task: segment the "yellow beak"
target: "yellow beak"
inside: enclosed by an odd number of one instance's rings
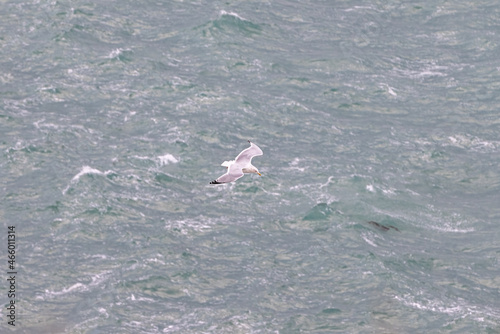
[[[261,176],[262,176],[261,173],[258,172],[258,175]]]

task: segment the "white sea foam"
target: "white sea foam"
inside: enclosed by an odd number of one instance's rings
[[[333,176],[329,176],[327,182],[325,183],[320,185],[319,188],[320,189],[327,186],[331,183],[333,183],[334,176],[333,178]]]
[[[131,294],[131,296],[126,298],[127,300],[136,301],[142,301],[150,303],[155,302],[155,300],[151,298],[137,297],[136,298],[134,294]]]
[[[79,180],[81,176],[85,175],[94,174],[100,175],[104,175],[108,172],[104,173],[98,170],[88,166],[83,166],[80,172],[73,177],[71,181],[77,181]]]
[[[219,16],[225,16],[223,15],[232,16],[240,20],[245,21],[249,21],[245,19],[236,13],[234,12],[226,12],[225,10],[221,10],[219,14],[221,15]]]
[[[361,236],[365,242],[366,242],[372,246],[374,247],[378,247],[374,240],[371,240],[367,234],[363,233],[362,232]]]
[[[81,292],[86,291],[88,290],[87,286],[81,283],[76,283],[71,286],[67,288],[63,288],[62,290],[58,291],[45,290],[45,294],[41,296],[37,296],[36,300],[37,299],[45,300],[47,298],[52,298],[63,295],[73,292]]]
[[[388,93],[393,96],[397,96],[397,94],[394,90],[394,88],[385,83],[380,83],[381,86],[386,88]]]
[[[144,262],[146,263],[150,263],[150,262],[154,263],[158,263],[162,265],[165,265],[165,262],[155,257],[155,258],[146,259]]]
[[[371,6],[354,6],[351,8],[344,9],[345,12],[348,12],[360,10],[375,10],[375,8]]]
[[[200,232],[211,229],[213,228],[214,222],[211,218],[206,217],[202,216],[199,216],[193,219],[188,219],[182,220],[180,219],[176,220],[168,221],[165,228],[175,230],[179,232],[184,235],[190,235],[192,231]]]
[[[117,58],[124,52],[122,51],[128,51],[130,50],[126,50],[119,48],[118,48],[111,51],[106,58],[112,59]]]
[[[76,174],[71,180],[67,187],[62,191],[62,192],[64,196],[69,189],[71,185],[77,183],[81,176],[85,175],[89,175],[93,174],[98,175],[108,175],[114,173],[113,171],[109,170],[105,172],[102,172],[98,170],[88,166],[83,166],[79,173]]]
[[[457,134],[458,135],[453,135],[448,137],[448,145],[458,147],[464,149],[469,149],[474,151],[485,152],[489,152],[496,151],[499,146],[500,146],[500,142],[494,141],[488,141],[474,136]]]
[[[403,303],[404,305],[422,310],[431,311],[439,313],[445,313],[449,315],[454,315],[463,312],[463,309],[459,306],[446,306],[442,305],[442,302],[428,301],[425,304],[414,301],[414,297],[410,296],[402,296],[404,297],[395,296],[394,298],[399,301]]]
[[[301,163],[301,159],[300,159],[297,157],[295,157],[290,163],[289,161],[290,170],[297,170],[301,172],[303,172],[305,171],[305,167],[298,167],[299,163]]]
[[[373,193],[375,192],[374,186],[370,184],[371,185],[367,185],[366,188],[366,190]]]
[[[170,154],[165,154],[167,155],[159,156],[158,157],[161,166],[167,165],[170,163],[177,163],[180,161],[174,157],[174,156]]]
[[[396,296],[394,298],[406,306],[417,309],[427,311],[444,314],[460,318],[464,318],[471,317],[480,322],[485,322],[485,315],[498,319],[500,318],[500,313],[496,310],[492,309],[487,306],[479,306],[468,304],[465,300],[460,300],[460,303],[454,302],[449,302],[445,304],[445,302],[441,300],[430,300],[416,301],[414,296],[408,295]]]
[[[104,315],[105,318],[108,318],[109,316],[109,315],[106,310],[107,309],[105,309],[101,307],[101,308],[98,309],[99,313],[103,315]]]
[[[445,232],[462,233],[466,233],[473,232],[474,230],[474,228],[460,228],[454,227],[449,223],[444,223],[443,226],[433,225],[430,226],[430,228],[435,230]]]
[[[89,284],[93,286],[98,285],[103,282],[105,281],[111,276],[112,272],[112,271],[107,270],[109,271],[104,271],[91,277],[92,282]]]

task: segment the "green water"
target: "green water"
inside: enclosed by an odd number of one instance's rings
[[[3,255],[1,301],[7,306],[7,226],[16,226],[16,327],[9,325],[5,306],[0,327],[22,333],[498,333],[500,329],[499,205],[500,178],[499,93],[499,5],[494,1],[430,1],[417,3],[372,1],[167,1],[163,2],[5,1],[0,4],[0,187]],[[252,160],[263,176],[247,175],[233,184],[215,186],[208,183],[225,172],[220,163],[232,159],[247,146],[247,139],[256,143],[265,154]]]

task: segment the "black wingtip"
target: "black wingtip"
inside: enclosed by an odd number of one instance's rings
[[[211,184],[221,184],[223,183],[216,181],[218,180],[214,180],[209,183]]]
[[[247,139],[248,143],[252,143],[250,142],[252,141],[248,140]]]

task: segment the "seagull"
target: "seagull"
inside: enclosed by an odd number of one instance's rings
[[[262,150],[256,145],[249,141],[250,147],[242,151],[234,160],[229,161],[225,161],[220,165],[228,168],[226,173],[210,183],[211,184],[219,184],[233,182],[242,177],[246,173],[255,173],[261,176],[257,168],[251,164],[252,157],[263,155]]]

